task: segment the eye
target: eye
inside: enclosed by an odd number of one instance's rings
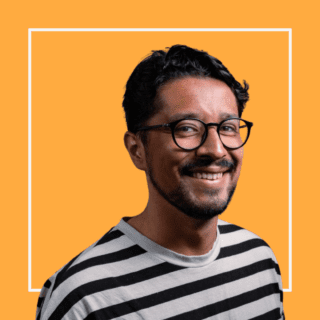
[[[229,124],[225,124],[220,127],[219,131],[220,135],[226,135],[230,136],[233,135],[237,135],[239,131],[237,126],[233,125],[235,124],[231,124],[227,123]]]
[[[237,129],[235,126],[229,125],[223,125],[220,129],[220,130],[228,132],[226,131],[235,132],[237,131]]]
[[[175,128],[174,133],[176,135],[180,137],[184,137],[188,138],[198,136],[202,134],[203,134],[204,126],[202,126],[202,123],[197,120],[193,119],[189,119],[187,120],[183,120],[178,123]]]
[[[187,132],[193,132],[198,130],[197,128],[189,126],[180,126],[174,131]]]
[[[182,124],[184,125],[180,125],[175,128],[174,133],[175,137],[184,138],[198,137],[200,134],[199,128],[198,127],[191,124]]]

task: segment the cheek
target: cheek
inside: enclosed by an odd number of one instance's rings
[[[179,150],[175,150],[175,147],[167,144],[165,147],[163,145],[156,143],[158,144],[154,144],[154,148],[152,153],[150,152],[148,159],[148,165],[151,170],[154,177],[157,181],[162,182],[162,184],[169,187],[171,185],[176,185],[178,180],[180,176],[179,169],[184,158],[182,154]]]

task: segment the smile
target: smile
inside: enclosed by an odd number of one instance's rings
[[[201,172],[203,173],[196,172],[198,173],[193,173],[192,175],[194,178],[210,180],[216,180],[222,178],[223,174],[224,173],[211,174],[213,173],[205,173]]]

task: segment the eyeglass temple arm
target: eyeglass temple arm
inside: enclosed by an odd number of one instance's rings
[[[171,125],[167,124],[163,124],[163,125],[147,126],[137,129],[136,131],[145,130],[154,129],[162,127],[168,127]]]

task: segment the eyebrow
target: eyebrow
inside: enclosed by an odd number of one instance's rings
[[[199,119],[199,114],[190,112],[192,113],[180,113],[176,114],[170,118],[170,122],[173,122],[182,119],[187,119],[194,118]],[[222,120],[233,118],[237,118],[240,117],[236,114],[232,113],[228,113],[224,112],[225,113],[220,113],[219,115]]]
[[[193,113],[179,113],[177,114],[176,114],[170,118],[170,122],[173,122],[178,120],[183,119],[198,118],[199,116],[199,114]]]
[[[225,119],[234,118],[239,118],[239,115],[238,114],[230,113],[221,113],[220,115],[223,120]]]

